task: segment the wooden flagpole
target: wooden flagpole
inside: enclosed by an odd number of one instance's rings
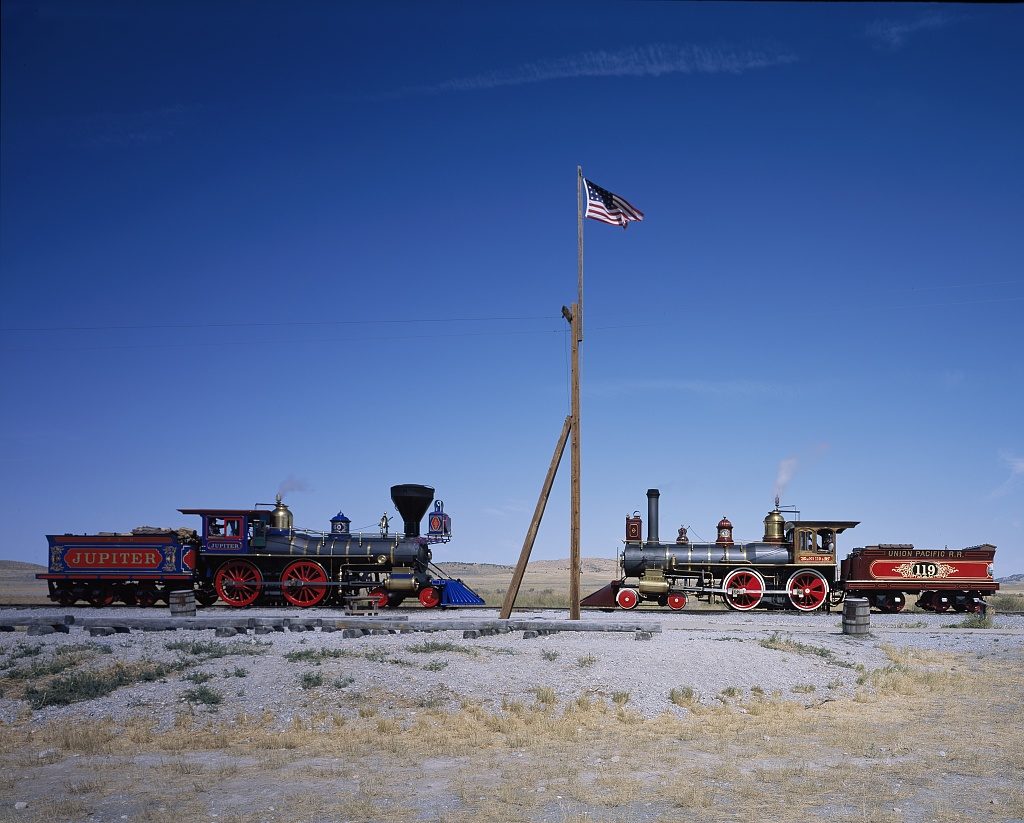
[[[580,543],[581,430],[580,407],[580,357],[579,346],[583,339],[583,183],[582,167],[578,165],[577,187],[578,193],[578,296],[576,304],[572,308],[571,328],[572,340],[572,379],[571,402],[572,430],[571,463],[571,501],[569,619],[580,620],[580,582],[581,568]]]

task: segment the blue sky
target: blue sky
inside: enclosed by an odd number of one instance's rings
[[[914,4],[454,3],[14,2],[3,3],[2,231],[4,400],[0,407],[0,462],[8,532],[0,557],[45,563],[45,534],[188,523],[175,509],[267,503],[283,487],[299,525],[321,529],[340,508],[360,527],[376,525],[393,483],[433,484],[453,518],[455,537],[435,558],[509,564],[516,559],[568,404],[568,336],[559,309],[576,295],[576,167],[647,214],[627,231],[587,220],[583,362],[583,553],[613,558],[629,512],[646,509],[646,488],[661,488],[662,537],[684,524],[704,540],[727,514],[741,539],[757,539],[777,488],[806,518],[861,520],[840,549],[886,541],[936,547],[997,543],[997,576],[1024,571],[1024,380],[1020,320],[1024,299],[1024,174],[1021,162],[1024,86],[1024,8]],[[536,559],[568,556],[568,454],[533,552]]]

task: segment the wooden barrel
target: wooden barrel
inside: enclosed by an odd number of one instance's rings
[[[170,592],[169,597],[170,614],[173,616],[196,616],[196,605],[194,591],[188,590],[186,591],[176,591]]]
[[[870,604],[867,598],[846,598],[843,609],[842,626],[843,635],[868,635],[870,630]]]

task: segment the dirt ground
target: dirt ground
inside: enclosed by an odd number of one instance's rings
[[[666,710],[647,718],[632,708],[629,692],[589,688],[573,697],[542,678],[519,699],[503,699],[499,705],[473,697],[471,668],[461,697],[397,689],[404,670],[383,654],[366,656],[392,679],[362,688],[316,678],[309,691],[280,688],[276,703],[262,712],[222,708],[204,695],[201,666],[189,670],[195,698],[154,706],[128,703],[116,722],[84,698],[57,719],[32,710],[21,671],[43,671],[61,656],[48,638],[23,637],[6,642],[0,673],[4,690],[22,689],[27,703],[14,721],[0,728],[0,819],[27,823],[212,820],[222,823],[321,821],[389,821],[579,823],[586,821],[823,821],[1006,822],[1024,820],[1024,743],[1017,720],[1024,705],[1024,646],[1019,635],[1001,637],[998,655],[878,646],[877,665],[835,671],[857,678],[853,694],[821,689],[809,695],[756,687],[721,690],[709,704],[682,687],[661,696]],[[773,665],[800,666],[819,649],[802,634],[788,650],[771,639]],[[260,658],[224,658],[209,685],[233,689],[232,667],[243,662],[254,678]],[[755,628],[748,638],[732,629],[729,642],[713,643],[726,656],[765,646]],[[564,634],[545,637],[540,655],[553,660],[572,639]],[[695,640],[686,630],[669,633],[681,656]],[[757,662],[759,683],[772,684],[778,675]],[[305,635],[308,651],[329,642],[318,633]],[[73,668],[61,672],[69,688],[82,687]],[[71,638],[69,653],[82,653],[88,643]],[[360,641],[387,647],[395,642],[386,636]],[[120,646],[115,642],[102,656],[117,658]],[[507,658],[509,667],[525,664],[522,655]],[[450,632],[431,635],[441,647]]]

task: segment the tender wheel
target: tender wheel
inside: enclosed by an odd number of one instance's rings
[[[829,584],[823,575],[816,571],[807,569],[803,569],[793,573],[789,579],[787,589],[790,602],[797,610],[808,612],[818,609],[826,602],[829,592]]]
[[[324,600],[328,589],[326,572],[320,564],[309,560],[297,560],[285,567],[281,575],[281,594],[287,602],[297,607],[304,608],[315,606]]]
[[[681,593],[670,593],[667,598],[667,604],[671,611],[679,611],[685,608],[687,602],[687,598],[685,594]]]
[[[72,590],[68,589],[61,589],[57,594],[57,601],[60,606],[67,607],[74,605],[78,598]]]
[[[901,593],[898,592],[894,593],[889,593],[879,598],[878,605],[879,609],[884,613],[893,614],[898,613],[903,610],[905,603],[905,596]]]
[[[935,592],[930,591],[920,592],[920,594],[916,605],[920,608],[927,611],[934,611],[933,596]]]
[[[742,611],[751,610],[760,604],[765,588],[765,582],[759,573],[751,569],[738,569],[729,573],[723,581],[723,587],[726,591],[725,600],[729,608]]]
[[[195,597],[197,604],[204,607],[208,607],[214,605],[218,598],[217,591],[212,587],[205,585],[195,591]]]
[[[135,595],[135,599],[138,606],[146,608],[152,607],[156,604],[158,597],[156,590],[150,587],[147,587],[138,589]]]
[[[616,595],[616,601],[620,608],[627,610],[635,609],[639,602],[639,594],[635,589],[629,588],[621,588]]]
[[[932,606],[935,612],[946,612],[952,605],[952,599],[947,593],[939,592],[934,592],[932,599]]]
[[[240,608],[248,606],[255,602],[262,591],[263,585],[263,577],[260,571],[251,562],[243,560],[235,560],[223,564],[218,570],[215,576],[214,586],[219,597],[229,606]]]
[[[425,608],[435,608],[441,603],[441,592],[439,588],[434,586],[427,586],[420,590],[418,594],[418,599],[421,605]]]
[[[115,594],[112,588],[98,586],[91,589],[87,596],[88,602],[95,607],[104,607],[109,606],[114,602]]]
[[[368,596],[375,599],[379,609],[386,609],[390,604],[390,597],[387,591],[382,587],[378,587],[368,591]]]

